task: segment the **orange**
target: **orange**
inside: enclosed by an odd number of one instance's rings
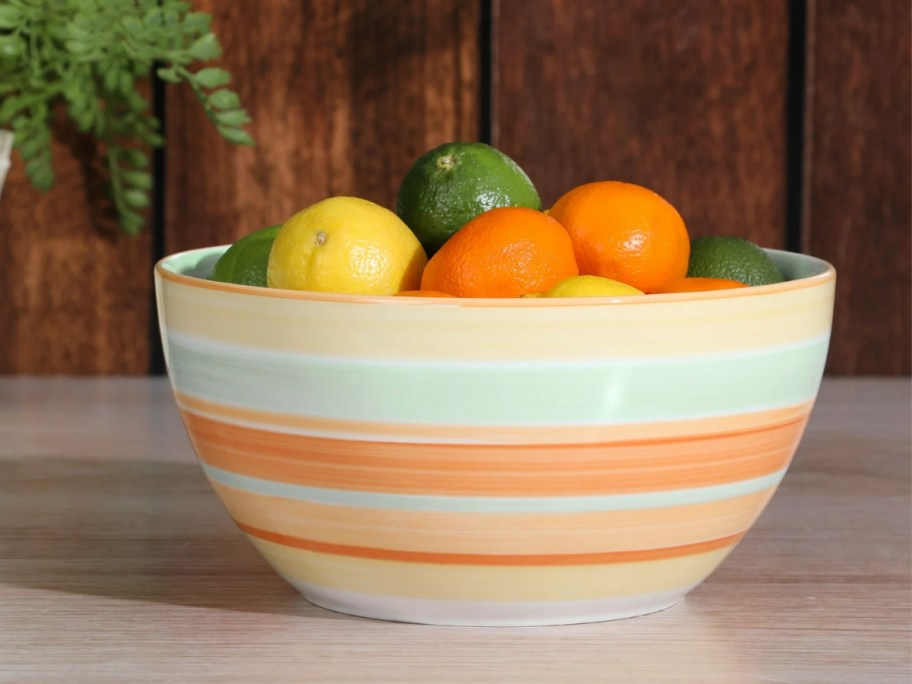
[[[525,293],[546,291],[565,278],[579,274],[570,237],[561,224],[539,211],[517,206],[491,209],[469,221],[448,239],[428,263],[422,276],[421,289],[440,291],[463,297],[519,297]]]
[[[747,287],[746,284],[733,280],[721,278],[699,277],[686,277],[669,283],[659,289],[654,291],[656,293],[676,293],[706,291]]]
[[[396,296],[419,297],[454,297],[450,294],[433,290],[407,290],[396,293]]]
[[[548,214],[562,224],[570,234],[581,274],[601,276],[626,283],[647,293],[656,291],[670,282],[686,276],[690,251],[690,241],[684,221],[673,206],[655,192],[638,185],[616,181],[601,181],[578,186],[565,193],[552,207]]]

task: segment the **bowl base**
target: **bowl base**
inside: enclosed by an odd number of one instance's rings
[[[668,609],[680,602],[693,587],[690,586],[653,594],[586,601],[555,601],[515,602],[436,600],[362,594],[306,584],[299,581],[288,580],[311,603],[332,611],[355,616],[388,621],[434,625],[465,626],[550,626],[609,621],[640,616]]]

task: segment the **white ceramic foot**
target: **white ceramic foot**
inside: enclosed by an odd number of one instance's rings
[[[346,614],[382,620],[437,625],[482,626],[538,626],[572,624],[606,621],[634,617],[665,610],[680,602],[692,586],[653,594],[597,600],[541,602],[485,602],[432,600],[360,594],[289,581],[308,601],[326,609]]]

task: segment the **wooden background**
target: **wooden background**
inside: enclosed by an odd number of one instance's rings
[[[167,148],[157,158],[157,187],[150,228],[136,240],[106,229],[92,168],[94,147],[62,126],[54,150],[59,183],[47,196],[31,189],[16,158],[0,204],[0,373],[69,374],[142,374],[163,369],[154,318],[151,270],[154,260],[174,251],[229,242],[331,194],[355,194],[392,207],[400,177],[424,150],[450,139],[482,139],[502,148],[529,172],[547,204],[574,184],[613,177],[650,186],[678,206],[693,236],[734,233],[771,247],[804,251],[829,260],[838,268],[838,296],[829,374],[906,374],[910,373],[910,195],[912,191],[910,121],[910,3],[906,0],[308,0],[195,0],[199,9],[211,12],[237,87],[252,117],[256,148],[234,148],[217,137],[188,88],[155,86],[155,105],[166,121]]]

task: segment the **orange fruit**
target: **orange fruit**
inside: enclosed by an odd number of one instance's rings
[[[671,293],[694,292],[738,288],[747,287],[746,284],[736,281],[722,278],[700,277],[687,277],[671,282],[659,289],[654,291],[654,293]]]
[[[519,297],[525,293],[546,291],[565,278],[579,274],[570,237],[562,225],[540,211],[516,206],[492,209],[472,219],[449,238],[430,260],[424,270],[421,282],[421,290],[435,290],[463,297]]]
[[[658,194],[642,186],[618,181],[602,181],[577,186],[566,193],[552,206],[549,215],[563,225],[570,234],[581,274],[601,276],[626,283],[647,293],[656,291],[670,282],[684,278],[687,272],[690,250],[689,236],[683,220],[675,208]]]
[[[396,296],[419,297],[452,297],[455,296],[448,293],[432,290],[408,290],[396,293]]]

